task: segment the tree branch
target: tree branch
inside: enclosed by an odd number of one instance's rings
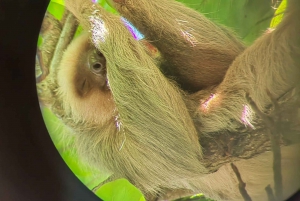
[[[63,29],[60,36],[56,46],[55,50],[50,66],[50,72],[54,70],[55,73],[55,68],[59,65],[64,51],[68,46],[72,40],[78,26],[77,19],[74,17],[75,16],[66,10],[64,11],[68,13],[67,16],[66,21],[63,27]]]
[[[268,115],[264,113],[259,110],[256,104],[249,96],[249,94],[245,95],[249,103],[253,109],[262,119],[266,126],[269,131],[269,136],[271,141],[271,145],[273,153],[273,165],[274,179],[275,195],[278,200],[282,198],[282,180],[281,159],[280,137],[281,118],[280,111],[277,101],[269,91],[267,89],[267,93],[270,98],[273,105],[273,112],[269,115]],[[275,122],[274,118],[275,120],[276,118],[276,124]]]
[[[61,33],[62,26],[60,22],[53,16],[48,12],[46,12],[41,28],[40,35],[41,35],[43,40],[41,46],[37,49],[36,76],[37,74],[36,81],[38,83],[42,81],[46,78],[49,73],[49,66],[52,59],[57,42]]]
[[[246,187],[246,183],[244,183],[242,179],[239,171],[237,167],[232,163],[230,164],[235,174],[236,175],[239,182],[239,186],[238,184],[239,190],[240,192],[245,201],[252,201],[252,200],[247,191],[245,187]]]
[[[266,188],[265,186],[266,193],[267,191],[268,201],[275,201],[275,197],[273,193],[273,191],[270,185],[269,184]]]

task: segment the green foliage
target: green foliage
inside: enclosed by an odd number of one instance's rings
[[[82,182],[90,189],[94,188],[96,186],[105,179],[107,178],[107,175],[100,175],[99,177],[99,173],[95,170],[88,170],[85,166],[85,165],[81,163],[78,157],[70,147],[68,147],[68,143],[64,142],[61,138],[60,133],[64,132],[63,125],[54,115],[49,109],[44,108],[42,111],[43,117],[45,121],[46,127],[54,144],[56,148],[59,152],[61,156],[71,170],[79,179]]]
[[[42,44],[43,40],[43,39],[40,35],[38,38],[37,47],[41,47],[39,46]]]
[[[64,7],[64,1],[62,0],[51,0],[47,8],[47,11],[55,17],[56,19],[61,20],[63,16],[65,8]],[[105,0],[98,0],[99,5],[100,5],[108,11],[112,13],[117,13],[116,10],[111,7],[107,4]],[[76,31],[75,36],[76,37],[81,33],[82,29],[82,28],[80,25]],[[39,42],[38,47],[40,44]]]
[[[277,24],[279,24],[283,17],[283,13],[286,8],[286,0],[283,0],[277,10],[276,10],[274,18],[272,19],[270,27],[272,28],[276,27]]]
[[[59,20],[61,20],[64,12],[64,8],[65,9],[62,3],[62,1],[57,0],[53,0],[52,2],[51,0],[48,6],[47,11]]]
[[[145,201],[145,199],[140,191],[128,182],[127,180],[123,179],[119,179],[102,186],[96,191],[96,195],[97,195],[106,201]]]
[[[194,196],[185,197],[174,200],[175,201],[214,201],[214,200],[207,198],[202,194],[200,193],[201,194],[192,195]]]
[[[236,31],[239,36],[243,39],[246,44],[250,44],[258,37],[269,27],[274,11],[271,6],[271,0],[220,0],[177,0],[182,2],[198,11],[202,13],[209,18],[219,23],[231,28]]]
[[[268,0],[226,0],[178,0],[195,9],[204,14],[211,19],[234,29],[245,42],[250,44],[265,30],[269,27],[273,13]],[[98,171],[85,168],[85,167],[71,148],[66,145],[66,143],[61,142],[60,135],[63,131],[61,122],[47,109],[43,109],[42,111],[46,126],[52,139],[54,144],[66,163],[72,171],[90,190],[106,179],[108,175],[101,175]],[[126,180],[121,179],[106,184],[102,186],[97,190],[96,195],[106,201],[114,200],[115,201],[145,201],[141,192]],[[64,10],[64,0],[52,0],[48,7],[48,11],[59,20],[62,18]],[[212,201],[206,198],[201,194],[190,197],[178,199],[177,201],[190,200],[205,201]],[[105,0],[100,0],[99,4],[108,11],[113,13],[117,13],[114,9],[107,4]],[[280,22],[282,15],[272,20],[271,27],[273,27]],[[285,7],[287,1],[284,0],[277,12],[280,13]],[[82,28],[79,27],[75,36],[81,32]],[[43,38],[39,37],[38,46],[41,44]]]

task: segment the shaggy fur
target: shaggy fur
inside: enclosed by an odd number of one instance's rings
[[[248,93],[261,111],[265,111],[267,106],[271,105],[270,97],[267,94],[267,89],[277,99],[300,82],[300,25],[299,21],[300,3],[296,0],[290,0],[283,20],[273,32],[263,35],[259,38],[239,56],[235,60],[228,70],[223,81],[216,89],[211,91],[215,96],[208,102],[209,96],[203,97],[200,101],[194,98],[206,93],[202,92],[191,95],[190,99],[197,101],[199,106],[195,117],[198,122],[199,130],[204,133],[218,132],[224,130],[234,131],[242,124],[249,126],[255,119],[252,109],[248,105],[248,123],[242,120],[244,105],[247,105],[247,100],[244,94]],[[206,102],[208,106],[203,107]]]
[[[95,46],[102,52],[106,59],[107,75],[109,83],[110,92],[97,89],[97,84],[94,90],[82,97],[78,96],[76,88],[81,86],[75,78],[80,71],[78,69],[84,68],[87,48],[88,38],[84,35],[72,43],[66,51],[57,72],[57,91],[56,96],[60,101],[59,107],[64,111],[62,119],[65,124],[71,128],[74,134],[76,148],[79,154],[92,165],[102,169],[109,173],[113,173],[114,178],[125,177],[145,193],[152,194],[159,192],[165,187],[176,188],[184,186],[188,187],[184,180],[188,178],[193,178],[206,172],[199,160],[202,154],[195,128],[183,101],[181,93],[159,70],[152,58],[145,52],[142,45],[137,41],[133,39],[130,33],[124,26],[118,17],[107,12],[99,6],[94,6],[88,1],[66,1],[66,6],[77,17],[87,30],[93,30],[90,23],[90,16],[99,17],[100,22],[104,22],[104,29],[108,31],[104,40],[100,39]]]
[[[131,22],[144,34],[146,39],[159,49],[162,56],[162,62],[161,67],[164,74],[170,76],[176,80],[182,89],[194,92],[207,87],[218,84],[222,81],[227,70],[233,61],[245,48],[241,41],[228,29],[214,23],[198,12],[188,7],[181,3],[174,0],[110,0],[109,2],[126,18]]]
[[[91,30],[72,42],[64,54],[60,66],[43,81],[42,97],[54,114],[59,117],[72,134],[76,151],[88,164],[108,174],[112,174],[112,178],[126,178],[142,191],[147,197],[159,192],[162,196],[166,190],[188,189],[195,193],[202,192],[211,197],[220,200],[241,200],[236,179],[228,165],[221,168],[215,173],[207,175],[201,163],[201,151],[196,130],[183,99],[196,100],[196,124],[202,133],[206,134],[227,129],[232,130],[241,125],[242,105],[246,104],[245,91],[249,93],[262,111],[270,101],[264,90],[269,89],[277,98],[297,81],[299,74],[299,26],[297,22],[300,8],[298,0],[290,0],[287,14],[282,22],[274,32],[264,35],[235,60],[229,69],[224,80],[217,88],[199,92],[186,98],[184,93],[161,73],[156,63],[144,49],[144,45],[134,40],[119,18],[94,5],[88,0],[66,0],[66,6],[79,20],[86,30]],[[267,153],[256,158],[236,162],[250,194],[256,200],[265,200],[264,186],[272,184],[273,178],[271,153]],[[211,34],[211,30],[201,36],[209,45],[198,49],[204,52],[200,58],[207,67],[212,57],[206,58],[208,51],[213,54],[216,66],[221,69],[226,69],[237,54],[244,48],[233,36],[216,31],[216,35]],[[286,197],[300,186],[298,170],[300,166],[299,157],[295,153],[299,153],[299,145],[282,148],[284,187],[284,196]],[[96,48],[105,56],[106,73],[96,78],[89,69],[90,57]],[[183,44],[182,38],[178,38],[179,42],[167,38],[164,43],[174,48]],[[215,27],[200,16],[198,23],[203,27]],[[198,102],[206,103],[210,93],[217,93],[205,109]],[[191,83],[198,80],[190,70]],[[176,27],[171,33],[168,37],[176,36],[177,31]],[[181,57],[187,56],[181,61],[189,61],[189,55],[182,55]],[[158,15],[169,16],[168,12],[164,11]],[[210,39],[218,39],[214,46]],[[186,44],[178,48],[187,48],[187,53],[189,48]],[[153,1],[146,1],[151,5],[156,3]],[[183,9],[182,4],[178,4],[179,8]],[[236,124],[232,123],[231,119],[236,120]],[[186,10],[178,10],[186,14]],[[178,59],[174,54],[171,58]],[[213,83],[205,82],[209,86]]]

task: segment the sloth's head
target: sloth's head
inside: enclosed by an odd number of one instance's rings
[[[107,79],[106,60],[102,53],[97,50],[90,42],[89,35],[86,32],[74,40],[68,47],[64,53],[59,66],[52,75],[52,80],[56,83],[55,92],[57,100],[60,104],[61,109],[65,115],[71,117],[76,122],[78,121],[89,122],[93,124],[103,125],[107,120],[111,119],[115,108],[111,93]]]

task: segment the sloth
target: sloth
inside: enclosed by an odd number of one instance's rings
[[[154,46],[158,48],[162,56],[161,67],[168,66],[179,83],[179,87],[185,91],[185,85],[181,85],[181,79],[190,87],[195,85],[196,92],[190,92],[187,99],[196,123],[198,122],[201,132],[205,134],[226,129],[232,131],[236,130],[242,123],[252,127],[253,112],[247,104],[245,93],[250,93],[254,101],[258,103],[259,109],[263,111],[270,102],[267,90],[271,92],[275,99],[281,96],[292,87],[296,85],[299,79],[299,47],[298,23],[292,14],[289,14],[281,24],[275,32],[265,34],[246,50],[237,37],[229,30],[208,20],[207,18],[178,2],[170,0],[153,1],[141,0],[109,0],[108,2],[112,5],[125,17],[137,27]],[[192,46],[186,36],[182,37],[182,30],[190,30],[189,35],[195,41]],[[242,118],[244,110],[249,110],[248,115]],[[288,60],[290,64],[282,64]],[[289,29],[284,28],[289,24]],[[239,104],[243,107],[235,107]],[[232,123],[232,119],[238,124]],[[201,86],[200,82],[206,83]],[[259,56],[261,53],[265,57]],[[206,125],[201,128],[201,124]]]
[[[210,86],[219,84],[222,81],[227,70],[233,61],[240,53],[244,51],[245,47],[243,43],[234,32],[219,24],[214,23],[203,15],[179,2],[172,0],[151,1],[145,0],[135,1],[125,0],[108,0],[109,3],[116,8],[119,13],[133,24],[145,37],[148,41],[158,49],[162,56],[160,67],[164,74],[176,81],[181,88],[189,92],[195,92]]]
[[[262,36],[246,49],[233,33],[226,28],[213,23],[200,14],[173,0],[122,0],[111,2],[119,12],[132,22],[146,37],[147,42],[157,48],[161,55],[158,62],[145,48],[145,44],[133,38],[118,16],[109,13],[99,6],[87,0],[65,0],[66,8],[73,13],[86,31],[72,42],[64,53],[61,63],[43,82],[47,89],[41,96],[43,101],[70,131],[74,140],[73,145],[82,159],[88,164],[111,176],[108,181],[124,177],[142,191],[147,200],[166,199],[176,198],[176,190],[183,190],[186,196],[201,192],[210,197],[219,200],[243,200],[237,189],[238,182],[227,164],[214,173],[209,173],[203,163],[203,155],[201,145],[201,138],[209,135],[212,139],[215,133],[224,131],[237,132],[239,127],[246,126],[255,129],[254,121],[258,118],[248,102],[247,93],[263,112],[272,102],[268,93],[277,99],[291,87],[296,87],[300,76],[300,25],[297,20],[299,18],[300,4],[299,0],[290,0],[283,20],[274,31]],[[241,160],[236,163],[246,182],[248,191],[254,200],[267,200],[263,187],[273,183],[271,151],[247,160]],[[298,144],[282,148],[282,166],[285,189],[281,198],[285,199],[300,186],[298,169],[300,165],[299,157],[292,153],[300,152]],[[167,192],[174,192],[170,197]],[[244,114],[245,109],[250,112]]]

